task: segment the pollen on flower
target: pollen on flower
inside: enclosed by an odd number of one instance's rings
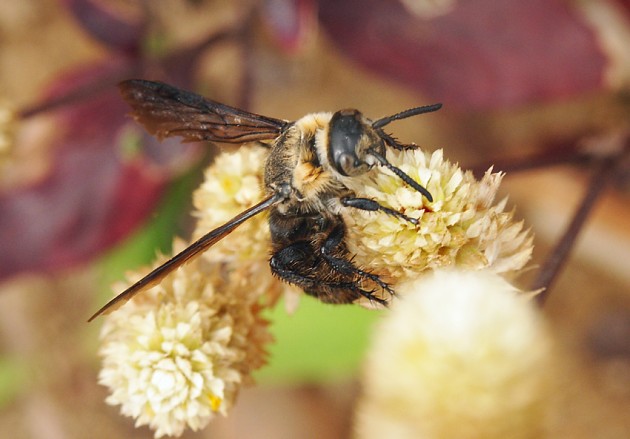
[[[357,411],[357,439],[392,437],[404,438],[538,438],[547,427],[546,412],[552,408],[546,404],[556,392],[554,374],[555,363],[550,333],[536,307],[499,275],[485,270],[467,272],[441,269],[397,286],[404,300],[394,302],[391,311],[376,329],[365,367],[362,398]]]
[[[430,202],[389,171],[382,168],[358,177],[344,179],[344,183],[352,190],[377,201],[383,205],[418,220],[418,225],[383,213],[376,213],[347,208],[342,210],[348,231],[347,244],[355,262],[393,282],[401,282],[426,270],[449,266],[475,270],[485,268],[498,273],[512,273],[522,269],[529,259],[532,251],[532,238],[521,222],[514,222],[512,211],[505,211],[506,200],[494,202],[503,175],[489,170],[479,182],[471,173],[444,159],[441,149],[430,154],[419,149],[400,151],[390,149],[387,153],[388,160],[428,189],[434,200]]]
[[[209,394],[208,397],[210,401],[210,405],[213,411],[218,411],[223,401],[220,397],[216,396],[217,395]]]
[[[266,363],[266,344],[271,341],[266,322],[260,315],[259,298],[264,291],[251,285],[234,284],[234,277],[228,272],[219,272],[203,265],[198,259],[180,268],[157,286],[139,295],[106,318],[101,334],[102,342],[100,354],[104,362],[99,377],[100,383],[109,388],[110,394],[106,401],[113,405],[120,405],[122,414],[135,418],[137,426],[147,425],[154,430],[156,437],[181,435],[185,429],[199,430],[208,424],[216,414],[225,415],[233,404],[242,385],[251,382],[251,372]],[[136,280],[142,275],[138,272],[130,281]]]

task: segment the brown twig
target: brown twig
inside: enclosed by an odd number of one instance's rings
[[[578,139],[570,139],[568,140],[555,142],[546,146],[541,152],[522,157],[501,159],[480,163],[467,168],[472,171],[476,178],[482,178],[487,169],[493,167],[495,172],[501,171],[502,172],[511,173],[536,169],[563,164],[578,163],[588,160],[589,155],[583,152],[580,146]]]
[[[531,290],[535,290],[544,289],[537,297],[538,304],[543,305],[548,298],[552,287],[559,274],[567,260],[569,255],[575,244],[578,236],[601,194],[611,180],[615,169],[618,157],[611,157],[600,161],[592,177],[586,193],[574,215],[569,225],[561,238],[549,255],[539,271],[538,275],[531,286]]]
[[[568,227],[542,266],[536,278],[531,286],[531,291],[544,290],[537,296],[537,300],[540,305],[544,304],[554,283],[567,260],[580,232],[593,209],[602,192],[614,178],[619,177],[630,149],[626,139],[614,153],[610,153],[605,158],[586,149],[580,139],[574,139],[570,141],[556,142],[539,153],[516,159],[507,159],[479,164],[469,168],[479,179],[491,165],[495,171],[514,172],[534,169],[563,164],[596,163],[592,177],[587,190]],[[603,146],[599,152],[606,151]]]
[[[222,42],[237,38],[241,38],[244,33],[248,32],[247,24],[239,23],[237,25],[216,31],[200,42],[190,47],[181,49],[166,56],[162,59],[146,59],[140,53],[138,59],[131,59],[117,69],[69,91],[62,95],[53,97],[25,108],[19,112],[20,118],[24,119],[90,99],[94,96],[112,89],[114,85],[124,79],[135,76],[148,69],[151,64],[158,64],[164,66],[170,66],[171,73],[175,75],[179,74],[185,78],[185,73],[175,71],[179,69],[188,72],[193,61],[199,57],[201,52]],[[150,8],[146,8],[145,13],[149,14]]]
[[[122,67],[118,70],[73,89],[62,95],[51,98],[22,109],[19,113],[20,119],[26,119],[46,112],[51,111],[86,100],[98,94],[109,90],[115,84],[121,80],[130,76],[137,68],[133,65],[128,65]]]

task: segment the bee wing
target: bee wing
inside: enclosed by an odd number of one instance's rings
[[[186,141],[211,141],[233,143],[242,143],[276,138],[290,122],[251,113],[210,100],[196,94],[173,87],[164,83],[133,79],[120,82],[119,88],[123,97],[133,109],[133,117],[146,128],[148,132],[160,139],[173,136],[180,136]]]
[[[90,322],[100,315],[108,313],[120,307],[140,292],[157,285],[169,274],[190,260],[206,250],[218,242],[234,230],[241,224],[250,218],[273,206],[283,199],[279,194],[274,194],[241,213],[223,225],[211,231],[179,253],[122,292],[102,307],[87,320]]]

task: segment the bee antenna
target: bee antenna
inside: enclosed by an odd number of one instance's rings
[[[396,167],[386,160],[386,158],[372,149],[368,152],[377,159],[379,163],[387,168],[393,172],[397,176],[406,183],[425,196],[429,202],[433,202],[433,198],[429,191],[414,180],[412,178],[399,168]]]
[[[406,110],[393,115],[382,118],[373,122],[372,127],[376,129],[380,128],[394,121],[426,113],[433,112],[438,110],[442,107],[442,103],[440,103],[430,105],[418,107]]]

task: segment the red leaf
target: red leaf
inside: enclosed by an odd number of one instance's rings
[[[453,2],[453,9],[446,14],[432,18],[424,18],[414,14],[395,1],[363,0],[336,1],[320,0],[320,20],[334,41],[348,57],[364,66],[393,80],[404,83],[425,95],[429,100],[444,102],[450,107],[469,109],[477,107],[496,108],[567,97],[601,88],[603,84],[603,72],[606,62],[592,32],[566,4],[559,0],[461,0]]]
[[[66,106],[51,115],[57,128],[46,140],[52,143],[46,150],[55,152],[48,172],[42,179],[30,186],[0,194],[0,271],[0,279],[22,271],[50,270],[68,267],[83,262],[113,245],[143,223],[154,210],[167,184],[174,175],[173,169],[183,148],[176,139],[160,144],[148,137],[152,150],[165,150],[168,154],[158,154],[162,163],[156,163],[140,152],[129,159],[119,148],[122,134],[136,124],[127,116],[129,108],[118,95],[117,87],[113,83],[107,91],[81,103]],[[108,69],[104,65],[94,67],[66,76],[53,87],[57,93],[84,82]],[[184,163],[188,157],[183,153]]]
[[[613,3],[616,3],[626,9],[626,12],[630,12],[630,0],[612,0]]]
[[[144,32],[144,26],[142,20],[130,15],[126,15],[114,9],[104,1],[92,0],[61,0],[73,15],[81,26],[90,36],[113,49],[127,53],[136,53],[140,46],[142,36]]]

